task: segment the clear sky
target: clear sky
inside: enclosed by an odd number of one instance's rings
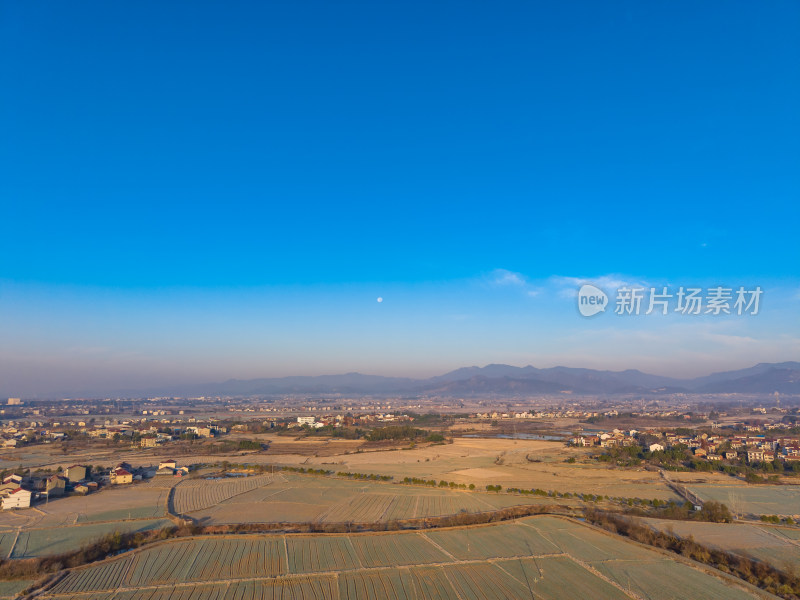
[[[0,394],[31,395],[249,377],[353,371],[395,375],[432,375],[459,366],[491,363],[637,368],[668,375],[690,375],[800,357],[800,144],[800,3],[792,2],[134,2],[4,2],[0,12]],[[760,315],[741,317],[618,317],[610,311],[587,320],[576,312],[575,289],[581,281],[765,288]]]

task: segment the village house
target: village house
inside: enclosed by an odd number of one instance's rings
[[[75,482],[85,480],[87,477],[87,470],[85,466],[81,465],[72,465],[66,469],[65,474],[67,478],[71,482]]]
[[[14,483],[19,487],[21,484],[23,479],[21,475],[15,474],[11,474],[4,478],[3,481],[4,484],[10,483]]]
[[[132,483],[133,479],[133,476],[131,472],[121,467],[118,467],[113,470],[110,477],[111,483],[115,485],[128,484]]]
[[[1,497],[20,487],[19,483],[11,482],[0,484],[0,497]]]
[[[45,490],[44,490],[48,497],[59,496],[63,496],[66,489],[66,478],[58,475],[54,475],[47,478],[45,485]]]
[[[32,493],[29,491],[22,488],[17,488],[8,493],[8,495],[2,498],[2,508],[5,510],[19,508],[27,508],[31,506]]]

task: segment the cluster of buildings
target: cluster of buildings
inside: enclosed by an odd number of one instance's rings
[[[616,429],[609,432],[574,437],[569,441],[576,446],[597,446],[608,448],[641,445],[641,439],[652,439],[658,437],[659,441],[645,444],[645,448],[651,452],[663,451],[676,447],[687,448],[695,458],[711,461],[745,461],[749,463],[771,462],[775,460],[788,461],[800,461],[800,439],[796,437],[772,437],[762,434],[709,435],[705,433],[683,435],[673,432],[663,432],[650,430],[643,432],[635,430],[624,431]],[[639,433],[647,434],[648,438],[640,438]]]
[[[0,446],[7,448],[14,448],[35,439],[39,439],[47,441],[56,441],[64,438],[66,434],[62,431],[56,431],[49,427],[43,421],[27,421],[23,422],[15,421],[10,421],[0,426]]]
[[[0,498],[2,502],[2,510],[31,507],[34,500],[41,499],[48,500],[53,497],[59,497],[71,492],[86,494],[98,489],[99,483],[93,479],[87,467],[80,465],[69,466],[63,473],[39,476],[24,476],[17,474],[12,474],[4,478],[0,488]]]
[[[156,476],[171,476],[180,477],[189,474],[189,468],[185,466],[178,466],[175,460],[167,460],[160,463],[157,469],[153,466],[134,468],[128,463],[122,462],[107,470],[97,470],[93,472],[85,465],[72,465],[61,473],[42,476],[23,476],[15,473],[5,477],[0,487],[0,498],[3,509],[28,508],[37,500],[46,500],[72,493],[84,495],[97,490],[103,485],[124,485]]]
[[[136,439],[141,447],[155,447],[161,444],[176,439],[183,434],[191,434],[201,438],[208,438],[227,433],[227,428],[215,423],[198,424],[192,419],[186,421],[162,421],[156,422],[143,419],[118,421],[107,420],[101,423],[80,421],[22,421],[10,420],[0,426],[0,445],[7,448],[13,448],[32,441],[49,442],[66,439],[71,431],[97,439],[108,439],[116,437]]]
[[[505,412],[495,411],[480,412],[472,414],[471,417],[477,419],[584,419],[605,417],[610,418],[618,417],[620,413],[617,409],[597,410],[575,409],[552,409],[547,409],[519,411],[509,411]],[[629,413],[634,417],[667,418],[679,418],[683,419],[700,418],[705,416],[678,410],[654,410]]]
[[[346,415],[330,415],[318,417],[313,415],[303,416],[298,416],[295,423],[289,423],[288,427],[294,427],[306,425],[313,428],[320,428],[328,426],[336,427],[366,425],[372,425],[386,423],[409,422],[413,420],[411,417],[405,414],[399,415],[391,413],[372,413],[358,416]]]

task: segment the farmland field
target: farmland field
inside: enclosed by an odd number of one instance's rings
[[[695,540],[704,545],[766,562],[780,569],[785,569],[790,565],[800,565],[800,529],[765,525],[733,523],[729,524],[705,523],[696,523],[650,519],[641,520],[653,528],[682,537],[692,536]]]
[[[14,598],[20,591],[25,589],[34,583],[34,580],[29,580],[21,579],[23,580],[0,581],[0,599]]]
[[[570,504],[568,500],[556,500],[542,497],[453,490],[394,484],[345,480],[332,478],[281,474],[273,483],[252,489],[223,500],[213,506],[185,512],[203,524],[221,524],[251,522],[295,522],[308,521],[332,523],[386,522],[387,521],[453,515],[462,512],[470,513],[491,511],[512,506],[536,504]],[[176,509],[178,495],[184,484],[176,488]],[[186,488],[197,493],[196,488]]]
[[[729,506],[734,512],[757,515],[800,515],[800,485],[710,485],[698,484],[687,486],[705,501],[713,500],[721,502]]]
[[[585,458],[592,450],[588,448],[566,448],[562,442],[537,440],[477,438],[457,438],[450,444],[417,447],[412,449],[386,449],[371,452],[365,443],[336,440],[293,440],[271,434],[262,434],[257,439],[270,444],[270,452],[247,455],[246,463],[299,466],[394,476],[398,480],[407,476],[469,484],[473,483],[481,490],[488,484],[499,484],[504,487],[537,488],[567,492],[680,500],[658,474],[641,469],[614,469]],[[156,461],[160,455],[132,453],[118,455],[133,464]],[[191,458],[196,463],[218,463],[224,456],[199,454]],[[576,464],[565,463],[567,457],[576,457]]]
[[[599,572],[611,581],[643,598],[701,598],[705,600],[727,600],[753,597],[745,591],[733,588],[723,580],[708,576],[686,564],[675,561],[663,560],[630,560],[628,561],[602,561],[593,565]]]
[[[7,558],[12,550],[12,547],[17,536],[16,531],[3,531],[0,535],[0,558]]]
[[[169,490],[144,484],[136,484],[122,487],[111,487],[86,496],[69,496],[38,504],[33,508],[0,513],[0,558],[27,558],[71,551],[116,531],[125,532],[150,530],[172,525],[166,518],[166,501]]]
[[[195,479],[183,481],[175,487],[171,508],[178,514],[183,514],[211,507],[233,497],[266,485],[272,482],[272,475],[258,475],[260,476],[241,477],[217,480]]]
[[[73,496],[58,498],[44,504],[37,504],[37,510],[45,515],[35,517],[29,525],[45,526],[106,521],[114,521],[126,519],[151,519],[166,516],[166,500],[170,490],[142,483],[132,485],[109,487],[85,496]]]
[[[94,541],[102,536],[116,531],[125,532],[145,531],[153,529],[158,529],[171,525],[171,521],[164,519],[154,519],[150,520],[141,520],[81,525],[66,527],[26,529],[21,531],[11,554],[11,558],[26,558],[60,553],[78,549],[83,545]],[[4,534],[4,544],[5,536],[10,534]]]
[[[112,592],[115,600],[191,599],[228,598],[251,600],[264,598],[377,599],[447,598],[484,600],[493,598],[584,599],[648,598],[654,600],[677,598],[704,598],[734,600],[766,596],[731,579],[714,575],[680,559],[651,550],[571,520],[542,516],[499,524],[445,530],[370,534],[208,536],[170,540],[69,572],[41,597],[63,600],[67,598],[104,598]]]
[[[342,570],[348,569],[360,564],[358,557],[349,538],[340,536],[304,536],[292,538],[292,544],[287,544],[288,550],[288,570],[293,573],[309,573]]]

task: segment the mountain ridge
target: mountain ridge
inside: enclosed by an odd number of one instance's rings
[[[800,394],[800,362],[788,361],[779,363],[761,363],[742,369],[719,372],[691,379],[682,379],[650,374],[636,369],[617,371],[560,366],[539,369],[531,365],[520,367],[502,364],[463,367],[437,376],[426,378],[390,377],[352,372],[341,374],[309,376],[298,375],[274,378],[230,379],[220,382],[164,386],[147,389],[117,391],[114,395],[119,397],[166,396],[237,396],[315,394],[381,395],[386,394],[441,396],[522,395],[565,392],[583,394],[665,393],[768,393]]]

